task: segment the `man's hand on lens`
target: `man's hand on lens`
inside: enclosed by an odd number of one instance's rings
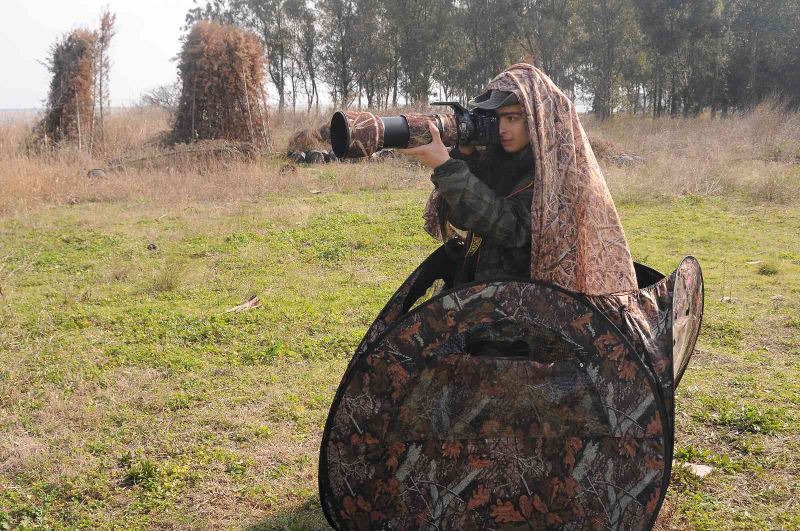
[[[405,155],[409,155],[418,159],[422,164],[431,168],[436,168],[451,158],[448,151],[443,143],[438,129],[432,121],[427,124],[433,140],[429,144],[407,149],[398,149],[397,151]]]

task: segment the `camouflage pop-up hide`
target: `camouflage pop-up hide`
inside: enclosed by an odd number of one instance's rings
[[[488,87],[514,91],[528,112],[538,187],[533,200],[533,238],[531,279],[473,282],[453,287],[454,264],[445,246],[464,245],[443,234],[435,190],[427,210],[428,229],[447,240],[401,286],[375,320],[352,359],[332,404],[321,446],[319,477],[321,502],[328,521],[337,529],[648,529],[653,525],[667,490],[673,451],[674,390],[686,367],[698,335],[703,305],[702,275],[696,259],[686,258],[669,278],[632,261],[609,193],[570,101],[540,72],[529,65],[515,65],[495,79]]]

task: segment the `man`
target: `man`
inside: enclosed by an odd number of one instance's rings
[[[464,261],[462,279],[488,279],[494,275],[517,276],[521,274],[537,281],[553,284],[566,290],[590,296],[619,296],[637,292],[636,278],[628,245],[608,188],[571,100],[542,72],[530,64],[517,63],[499,74],[486,86],[486,94],[474,103],[509,107],[516,97],[514,109],[524,111],[524,122],[519,124],[509,116],[504,122],[505,142],[500,149],[487,148],[483,173],[468,150],[451,152],[451,158],[465,160],[473,178],[466,175],[456,162],[450,162],[437,134],[432,144],[405,151],[434,169],[433,182],[438,183],[430,195],[424,214],[426,232],[446,243],[462,228],[473,233],[465,251],[468,259],[474,256],[474,271],[470,271],[471,260]],[[518,235],[527,225],[530,243],[528,268],[517,262],[526,251]],[[526,150],[534,160],[528,175],[533,181],[529,189],[523,181]],[[524,126],[528,137],[528,148],[517,151],[523,141],[513,132]],[[504,92],[514,98],[498,102]]]
[[[455,277],[455,284],[477,280],[491,280],[529,276],[531,245],[531,203],[533,195],[534,166],[525,112],[513,93],[499,90],[490,90],[475,99],[473,108],[495,111],[499,119],[500,146],[489,146],[480,154],[474,146],[460,146],[449,152],[442,142],[438,129],[432,124],[428,125],[434,141],[426,145],[399,151],[415,157],[423,164],[433,169],[432,181],[444,200],[445,211],[441,217],[464,245],[450,246],[461,251],[453,257],[459,264]]]

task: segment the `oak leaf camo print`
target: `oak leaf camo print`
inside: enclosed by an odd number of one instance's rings
[[[409,276],[371,326],[349,366],[335,398],[324,433],[320,457],[320,497],[328,521],[337,529],[647,529],[653,524],[667,489],[672,454],[674,386],[696,341],[702,309],[702,279],[697,261],[688,257],[669,278],[636,264],[643,288],[627,297],[588,298],[536,281],[477,282],[442,292],[411,310],[413,304],[450,266],[442,247]]]

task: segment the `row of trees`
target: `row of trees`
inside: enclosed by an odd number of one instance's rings
[[[304,99],[309,110],[318,103],[323,85],[336,106],[365,105],[376,109],[403,103],[427,103],[430,97],[467,99],[479,93],[487,81],[510,64],[528,56],[568,93],[589,97],[594,111],[605,117],[621,109],[658,115],[696,114],[709,108],[713,113],[748,107],[768,96],[779,95],[800,104],[800,0],[194,0],[200,4],[187,14],[187,25],[207,18],[250,28],[262,39],[268,61],[269,76],[279,95],[279,111]]]

